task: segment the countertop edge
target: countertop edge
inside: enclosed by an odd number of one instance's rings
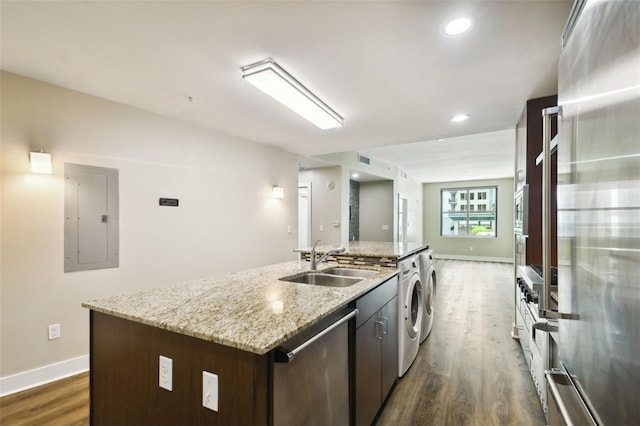
[[[359,291],[341,299],[336,303],[319,311],[313,318],[305,322],[298,328],[293,327],[285,328],[284,332],[265,345],[252,345],[233,340],[211,333],[202,333],[188,327],[180,327],[155,318],[150,318],[143,315],[136,315],[99,305],[97,301],[88,301],[80,303],[82,307],[104,314],[188,336],[234,348],[260,355],[264,355],[286,341],[309,327],[314,325],[333,313],[377,287],[397,274],[397,270],[389,268],[381,268],[380,273],[386,272],[385,274],[363,280],[362,284],[367,284]],[[193,297],[198,298],[203,293],[194,293]],[[166,311],[179,310],[180,306]],[[116,298],[125,299],[127,294]],[[327,266],[341,266],[328,264]],[[306,284],[294,284],[298,285],[308,285]]]

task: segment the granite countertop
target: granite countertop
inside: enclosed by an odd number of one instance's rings
[[[390,242],[359,241],[351,241],[345,246],[346,252],[339,255],[347,255],[369,257],[384,257],[400,259],[428,248],[428,244],[414,243],[409,243],[405,244]],[[326,253],[327,251],[339,248],[342,245],[336,244],[330,245],[320,245],[315,248],[318,253]],[[312,248],[297,249],[298,252],[310,252]]]
[[[279,281],[280,278],[304,273],[310,268],[307,262],[292,261],[213,277],[188,281],[181,284],[81,303],[83,307],[107,314],[262,355],[370,290],[397,273],[394,268],[378,268],[378,274],[345,288],[328,287]],[[321,264],[320,270],[339,265],[330,262]]]

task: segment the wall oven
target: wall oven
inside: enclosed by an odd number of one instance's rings
[[[519,235],[528,236],[528,213],[529,191],[529,185],[527,184],[518,189],[514,196],[514,232]]]

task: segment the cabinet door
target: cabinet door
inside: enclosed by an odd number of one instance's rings
[[[398,310],[397,297],[395,297],[383,307],[380,312],[380,317],[384,324],[384,331],[381,352],[381,403],[383,402],[398,376]]]
[[[379,315],[374,313],[361,327],[356,330],[356,425],[370,425],[372,422],[381,404],[380,370],[381,360],[381,349],[380,349],[382,333]]]

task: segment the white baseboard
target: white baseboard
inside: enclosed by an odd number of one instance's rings
[[[88,371],[90,365],[89,354],[82,356],[20,373],[13,375],[0,378],[0,397],[2,397],[58,380]]]
[[[456,260],[475,261],[490,262],[511,263],[515,263],[513,258],[492,257],[470,256],[451,255],[443,254],[435,254],[434,252],[433,257],[436,259]]]

